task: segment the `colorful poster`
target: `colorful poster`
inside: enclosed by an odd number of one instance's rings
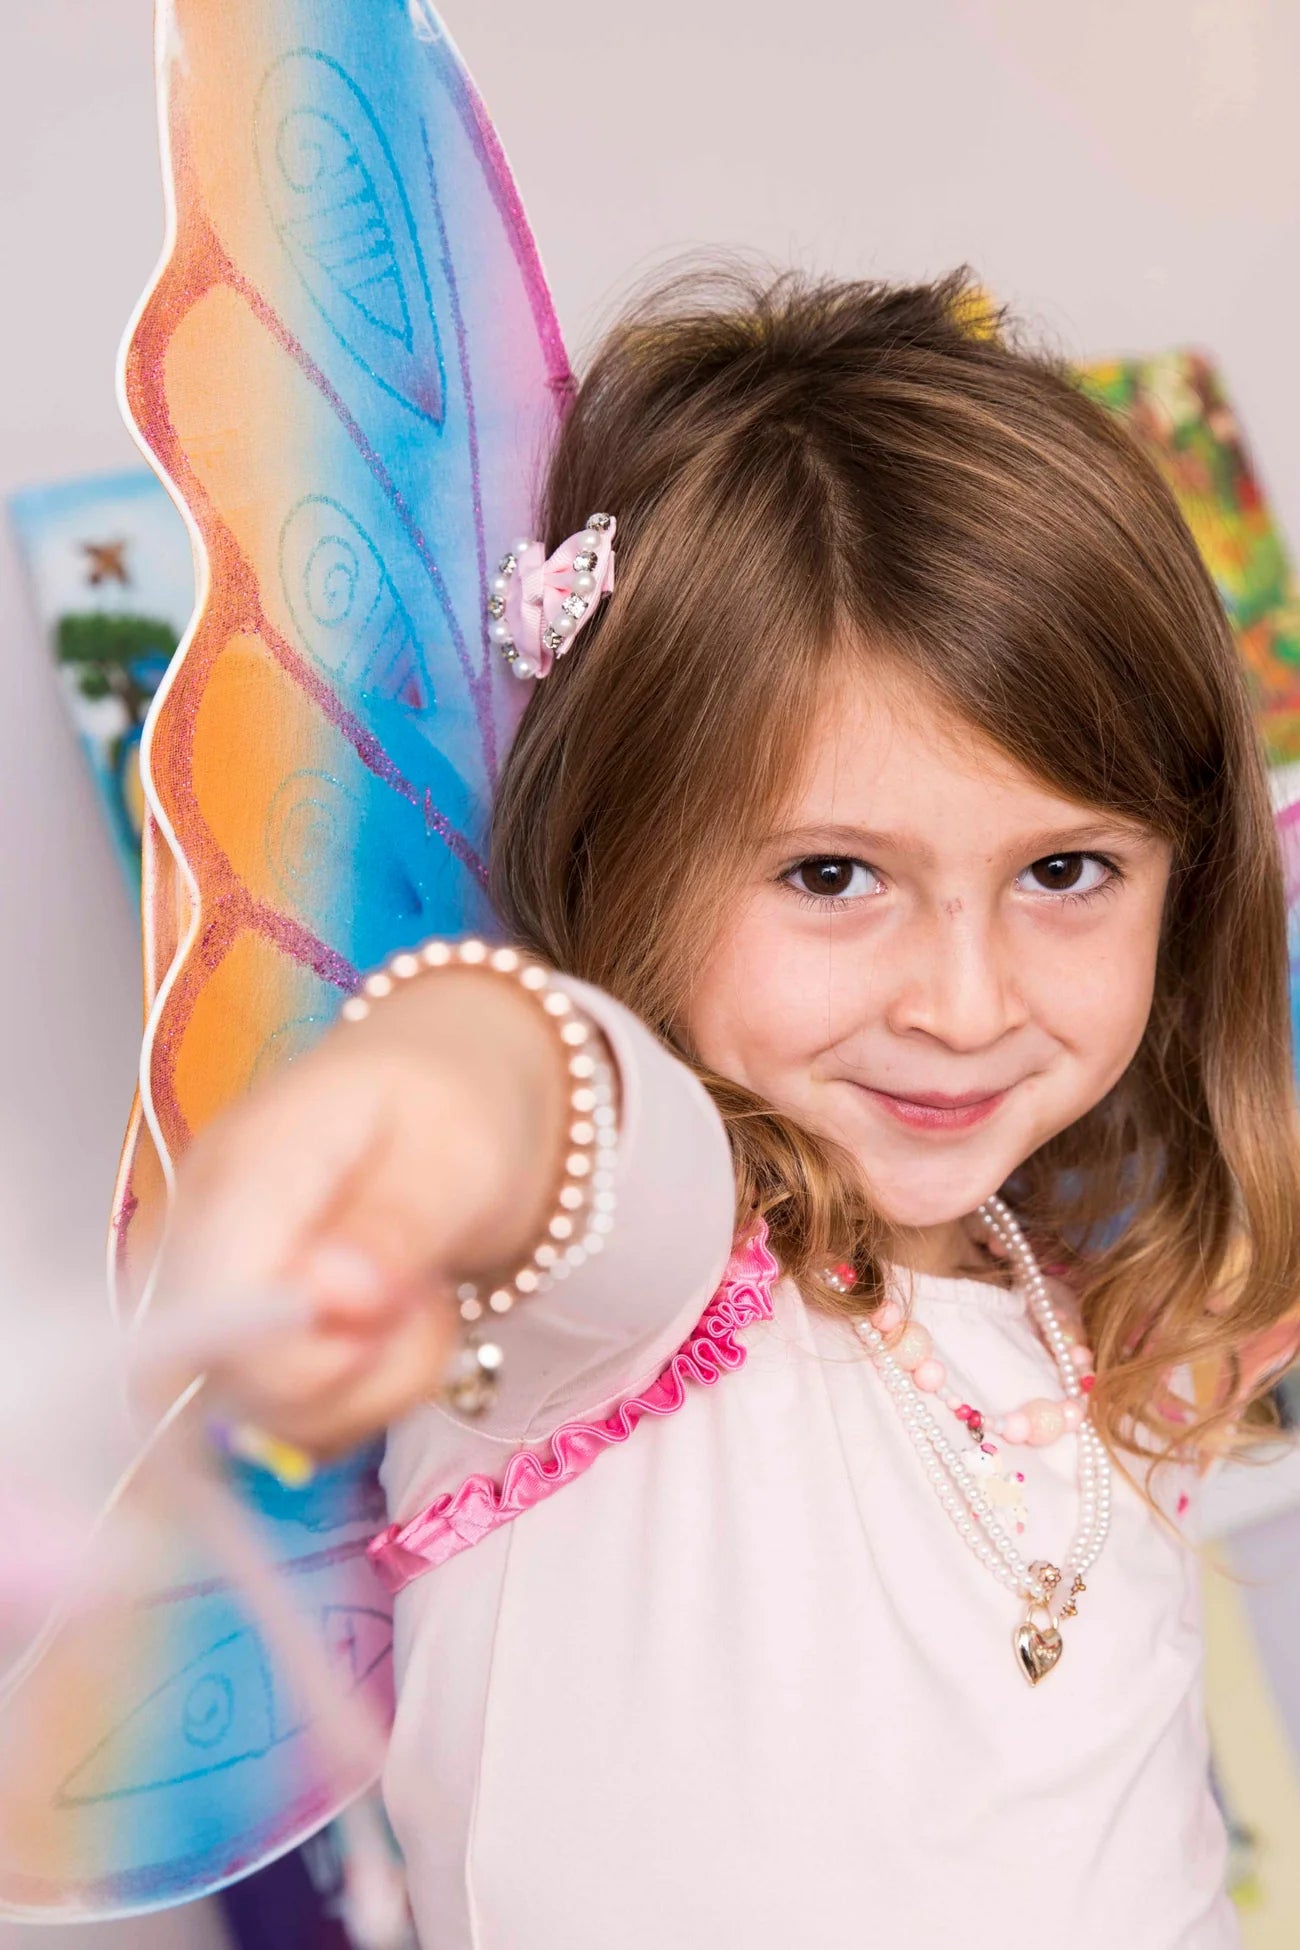
[[[74,722],[93,771],[124,872],[138,893],[143,810],[139,776],[139,743],[147,709],[190,618],[195,596],[191,546],[183,519],[153,472],[139,467],[129,472],[30,488],[12,497],[10,510],[26,563],[37,610]]]
[[[1237,417],[1218,369],[1204,352],[1171,350],[1145,359],[1119,359],[1088,364],[1078,370],[1083,389],[1119,414],[1144,444],[1171,485],[1224,603],[1255,691],[1259,721],[1273,766],[1300,761],[1300,597],[1286,546],[1271,513]]]

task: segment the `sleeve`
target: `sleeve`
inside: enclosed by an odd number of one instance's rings
[[[733,1246],[735,1184],[730,1149],[722,1119],[698,1079],[631,1010],[600,989],[567,976],[561,984],[604,1034],[619,1075],[621,1114],[615,1165],[615,1224],[601,1253],[494,1324],[505,1357],[496,1399],[483,1415],[465,1420],[434,1401],[422,1405],[390,1429],[382,1474],[391,1518],[401,1521],[476,1471],[499,1475],[514,1449],[545,1440],[560,1424],[577,1418],[598,1420],[623,1396],[654,1380],[695,1325],[722,1277]]]

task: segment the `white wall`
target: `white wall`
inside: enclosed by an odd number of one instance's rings
[[[558,24],[568,11],[515,0],[451,0],[447,16],[507,142],[573,344],[578,346],[609,293],[665,249],[729,242],[849,274],[928,275],[969,259],[996,291],[1041,316],[1069,349],[1088,355],[1198,340],[1220,355],[1281,515],[1300,550],[1300,379],[1291,350],[1300,284],[1300,144],[1296,133],[1300,8],[1283,0],[778,0],[657,0],[656,6],[590,9],[588,29]],[[587,76],[580,116],[565,108]]]
[[[629,275],[687,246],[730,244],[850,274],[920,275],[970,260],[993,290],[1039,314],[1066,348],[1081,355],[1198,342],[1220,357],[1280,516],[1300,547],[1300,388],[1294,323],[1300,315],[1300,155],[1294,109],[1300,74],[1300,8],[1269,0],[679,0],[575,8],[518,0],[445,0],[445,12],[508,146],[575,351]],[[134,922],[3,535],[0,557],[0,1305],[39,1306],[45,1289],[99,1273],[102,1231],[133,1067],[138,1000]],[[161,220],[152,114],[149,0],[2,0],[0,17],[0,496],[15,485],[129,462],[135,454],[117,420],[111,384],[116,339],[154,260]],[[167,1930],[129,1925],[111,1940],[160,1946]],[[186,1917],[173,1941],[199,1944],[201,1923]]]

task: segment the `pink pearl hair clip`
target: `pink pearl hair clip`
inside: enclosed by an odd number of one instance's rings
[[[614,517],[599,511],[589,516],[584,529],[564,540],[548,559],[541,542],[521,538],[503,557],[489,587],[489,636],[519,678],[548,676],[556,659],[566,653],[580,630],[614,588],[613,544],[617,525]]]

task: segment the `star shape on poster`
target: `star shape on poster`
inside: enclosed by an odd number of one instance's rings
[[[102,543],[84,542],[81,546],[82,553],[88,560],[86,580],[92,587],[111,581],[128,587],[131,579],[126,563],[127,541],[119,540]]]

